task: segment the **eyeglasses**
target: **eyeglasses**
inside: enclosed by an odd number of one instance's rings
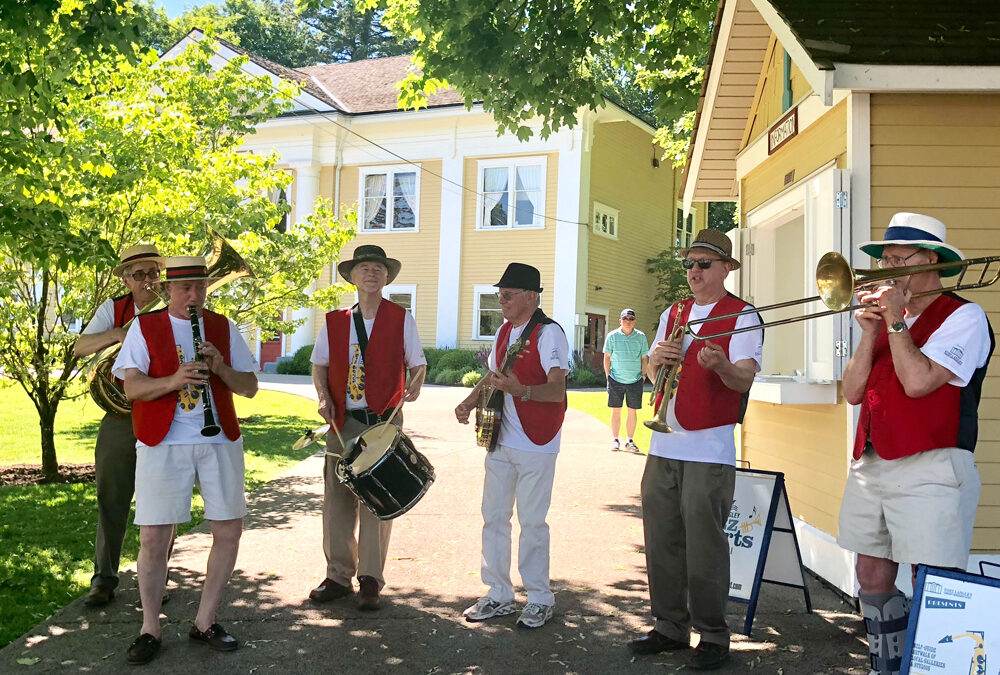
[[[878,268],[882,269],[888,267],[901,267],[906,265],[906,261],[915,255],[922,252],[923,248],[918,250],[905,257],[893,256],[882,256],[877,262]]]
[[[621,317],[621,321],[635,322],[633,321],[637,320],[633,317]]]
[[[709,269],[714,262],[722,262],[718,259],[692,259],[686,258],[682,260],[682,265],[684,269],[689,270],[694,268],[696,264],[699,268],[704,270]]]
[[[502,292],[497,294],[501,302],[507,302],[513,299],[513,298],[526,292],[525,290],[517,290],[519,291]]]
[[[159,279],[161,275],[159,268],[147,271],[141,270],[130,273],[131,278],[140,282],[148,279],[152,281]]]

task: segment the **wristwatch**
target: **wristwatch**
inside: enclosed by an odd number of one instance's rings
[[[887,334],[893,334],[905,332],[907,329],[906,323],[901,320],[895,322],[891,324],[887,327]]]
[[[526,388],[524,393],[520,396],[520,400],[525,401],[530,401],[531,389],[530,385],[526,385]]]

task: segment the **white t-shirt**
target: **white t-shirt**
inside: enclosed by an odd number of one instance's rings
[[[168,433],[159,445],[203,444],[207,439],[200,434],[204,423],[204,408],[199,387],[186,387],[178,392],[178,400],[174,418]],[[112,371],[116,377],[124,379],[126,369],[135,368],[148,375],[150,360],[148,347],[141,330],[140,323],[136,320],[130,327]],[[241,372],[259,372],[257,362],[233,322],[228,320],[230,331],[230,359],[232,369]],[[191,361],[194,357],[193,337],[190,320],[169,315],[179,362]],[[204,341],[205,337],[204,319],[199,321],[201,334]],[[229,442],[226,437],[222,434],[214,438],[220,442]],[[147,447],[142,442],[137,440],[137,447]],[[213,397],[213,410],[218,410]]]
[[[990,339],[987,318],[984,311],[979,305],[970,302],[964,304],[947,317],[920,349],[922,353],[954,374],[949,384],[960,387],[967,386],[975,370],[985,365],[989,351]],[[920,316],[919,315],[903,319],[909,329]]]
[[[561,428],[549,442],[543,445],[537,445],[530,440],[524,431],[516,409],[513,396],[505,393],[498,443],[514,449],[551,454],[558,453],[561,439]],[[542,326],[538,335],[538,352],[542,368],[546,374],[554,367],[569,371],[569,348],[567,339],[561,328],[554,322]],[[512,328],[508,341],[508,345],[519,339],[528,323]],[[496,371],[498,366],[496,361],[497,345],[494,341],[494,347],[488,358],[488,366],[491,371]]]
[[[358,342],[353,316],[350,320],[350,348],[346,404],[348,410],[367,408],[364,386],[364,366]],[[408,310],[404,318],[403,344],[404,348],[404,364],[407,369],[427,364],[426,363],[415,320]],[[316,341],[310,360],[315,365],[328,367],[330,362],[326,320],[324,320]],[[366,333],[370,336],[376,319],[363,320]]]
[[[685,430],[677,420],[674,411],[675,397],[669,401],[667,411],[667,422],[674,432],[669,434],[653,432],[648,454],[660,457],[679,460],[735,465],[735,423],[695,431]],[[731,337],[729,347],[729,358],[732,363],[752,358],[756,363],[756,371],[761,370],[763,331],[749,331]],[[661,315],[656,336],[648,353],[650,357],[658,342],[666,340],[669,307]],[[710,314],[716,303],[705,305],[693,304],[689,316],[689,321],[705,318]],[[735,329],[761,324],[756,314],[748,314],[737,318]],[[691,327],[696,334],[703,330],[711,334],[714,325],[710,322]],[[684,354],[694,341],[689,333],[685,333],[683,348]],[[741,309],[748,309],[750,305],[746,305]]]
[[[94,316],[81,333],[87,335],[101,333],[108,331],[115,327],[114,322],[114,299],[108,299],[100,305],[96,311]],[[138,314],[141,309],[135,305],[133,300],[134,313]]]

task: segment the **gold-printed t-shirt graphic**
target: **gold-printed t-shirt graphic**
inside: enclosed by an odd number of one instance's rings
[[[197,407],[201,400],[201,388],[187,385],[178,392],[178,403],[182,410],[186,412],[191,412]],[[180,345],[176,345],[177,355],[178,353],[179,363],[184,363],[184,357],[182,349]]]
[[[365,380],[364,367],[359,346],[352,343],[351,348],[348,377],[348,383],[347,388],[349,397],[354,401],[359,401],[365,396]]]

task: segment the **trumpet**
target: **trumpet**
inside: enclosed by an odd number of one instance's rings
[[[673,429],[666,423],[666,415],[669,402],[675,393],[683,359],[679,358],[675,363],[670,366],[662,365],[658,368],[650,398],[650,405],[654,407],[654,418],[644,422],[645,426],[654,431],[662,433],[672,433]],[[681,339],[687,329],[687,324],[681,318],[685,310],[685,301],[681,301],[678,305],[672,329],[667,339],[672,342]]]

